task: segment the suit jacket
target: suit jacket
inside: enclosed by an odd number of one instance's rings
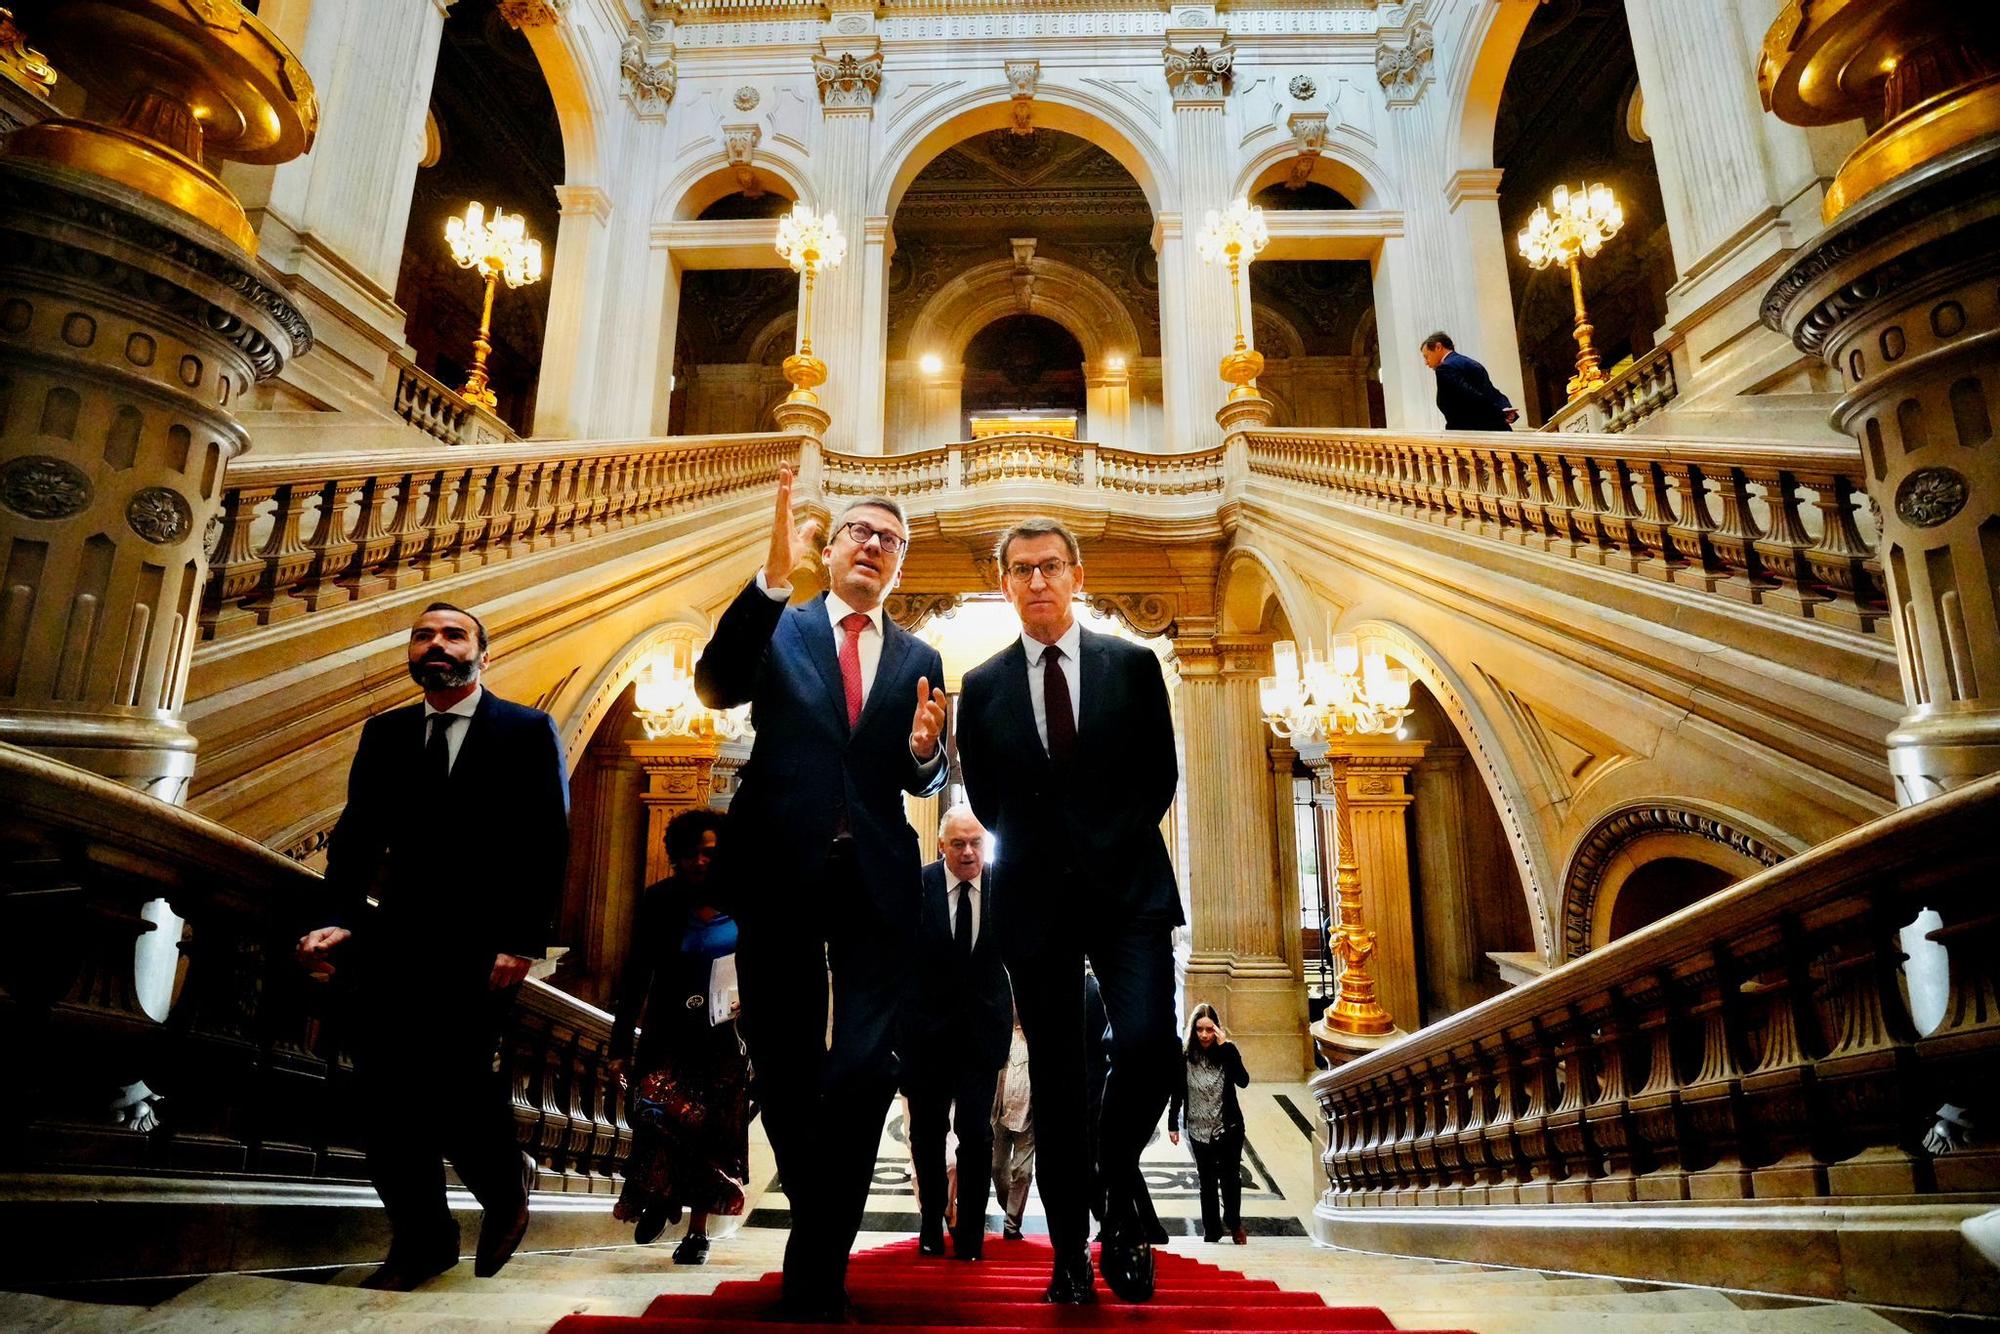
[[[425,719],[421,701],[377,715],[365,722],[350,771],[347,803],[329,839],[325,887],[331,898],[330,923],[352,929],[365,949],[378,948],[391,968],[416,956],[446,966],[460,962],[483,982],[497,952],[540,958],[548,946],[564,884],[569,845],[566,764],[555,725],[546,713],[504,700],[486,689],[468,723],[448,783],[438,792],[424,775]]]
[[[1184,920],[1174,873],[1159,826],[1175,796],[1178,774],[1168,696],[1157,658],[1139,645],[1084,629],[1079,648],[1079,724],[1075,756],[1066,766],[1052,764],[1035,728],[1024,648],[1018,639],[965,676],[958,713],[958,743],[967,795],[980,821],[997,835],[1007,890],[997,916],[1007,952],[1027,954],[1066,932],[1100,926],[1179,925]]]
[[[1007,1063],[1012,1036],[1012,993],[995,928],[996,870],[990,865],[983,872],[981,894],[982,919],[969,962],[960,954],[954,938],[954,921],[949,909],[949,879],[941,859],[922,869],[922,900],[915,959],[916,989],[903,1014],[910,1075],[921,1077],[976,1070],[997,1070]]]
[[[901,795],[928,796],[947,781],[945,764],[926,775],[909,751],[909,735],[919,676],[940,685],[944,674],[939,653],[883,616],[883,642],[876,675],[857,725],[850,731],[833,627],[828,620],[824,595],[795,608],[770,597],[752,581],[725,611],[695,668],[696,694],[714,709],[751,703],[755,740],[730,806],[720,864],[725,905],[746,926],[810,910],[815,925],[832,912],[872,909],[875,926],[907,936],[914,930],[921,860],[917,836],[906,820]],[[821,904],[824,865],[837,833],[851,835],[861,875],[860,902]]]
[[[1435,369],[1437,385],[1437,405],[1444,416],[1446,430],[1510,430],[1511,426],[1503,414],[1513,406],[1493,384],[1485,368],[1475,360],[1454,351],[1449,353]]]

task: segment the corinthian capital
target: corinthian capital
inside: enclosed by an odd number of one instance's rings
[[[1170,45],[1163,48],[1165,75],[1173,100],[1177,103],[1219,103],[1225,100],[1230,89],[1234,55],[1234,48],[1225,42],[1214,47],[1198,45],[1191,50],[1181,50]]]
[[[828,109],[873,108],[882,81],[883,59],[880,51],[862,54],[849,51],[838,54],[816,55],[812,58],[816,82],[823,106]]]

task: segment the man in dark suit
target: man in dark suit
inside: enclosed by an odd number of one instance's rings
[[[982,1258],[993,1137],[992,1112],[999,1071],[1007,1063],[1013,1027],[1011,991],[994,930],[993,870],[984,860],[985,831],[969,808],[958,806],[946,811],[939,830],[940,860],[924,867],[922,911],[915,961],[916,987],[904,1014],[903,1086],[909,1100],[909,1140],[921,1206],[919,1252],[931,1256],[944,1255],[943,1218],[947,1187],[944,1148],[948,1128],[957,1132],[957,1201],[952,1256],[969,1262]]]
[[[1420,348],[1425,364],[1435,371],[1437,386],[1437,404],[1444,417],[1446,430],[1508,430],[1520,414],[1494,385],[1482,364],[1456,351],[1449,335],[1439,330],[1427,337]]]
[[[846,1310],[846,1262],[869,1193],[879,1140],[896,1082],[893,1030],[912,951],[920,896],[920,845],[904,814],[901,794],[929,795],[944,784],[945,701],[940,654],[886,618],[882,606],[900,574],[909,534],[900,505],[880,496],[851,501],[840,511],[823,552],[831,591],[788,609],[791,575],[810,549],[819,524],[793,525],[790,468],[780,470],[770,546],[762,568],[723,614],[695,669],[696,693],[712,708],[751,703],[756,738],[731,806],[719,875],[739,928],[740,1027],[748,1045],[760,1105],[793,1216],[784,1267],[785,1313],[798,1320],[839,1319]],[[830,979],[833,1023],[826,1028]]]
[[[976,815],[996,837],[1006,864],[1006,901],[995,917],[1028,1044],[1042,1191],[1056,1263],[1047,1299],[1061,1303],[1094,1301],[1088,1244],[1084,959],[1088,956],[1099,982],[1110,1028],[1111,1058],[1100,1118],[1099,1158],[1108,1215],[1101,1258],[1106,1282],[1126,1300],[1146,1300],[1153,1290],[1152,1254],[1135,1207],[1141,1152],[1164,1110],[1177,1059],[1170,934],[1183,919],[1175,877],[1159,827],[1176,794],[1177,766],[1167,691],[1157,658],[1140,646],[1080,628],[1073,605],[1084,576],[1075,538],[1054,519],[1030,519],[1008,529],[997,548],[1002,584],[1023,625],[1021,638],[966,675],[960,699],[958,741],[967,793]]]
[[[321,977],[338,972],[355,1010],[357,1075],[367,1116],[368,1172],[388,1215],[393,1240],[384,1264],[362,1286],[405,1291],[457,1263],[460,1235],[447,1207],[442,1159],[449,1158],[484,1211],[474,1272],[489,1277],[509,1260],[525,1232],[535,1164],[516,1144],[512,1101],[494,1056],[529,965],[546,952],[568,856],[568,796],[563,749],[549,715],[498,698],[479,683],[489,655],[485,627],[474,615],[447,603],[432,603],[419,618],[408,641],[408,667],[424,698],[366,721],[350,771],[347,803],[329,839],[326,871],[327,923],[299,940],[300,961]]]

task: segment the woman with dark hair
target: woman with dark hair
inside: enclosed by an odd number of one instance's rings
[[[1241,1221],[1241,1161],[1245,1130],[1236,1092],[1250,1080],[1238,1049],[1226,1040],[1215,1008],[1203,1003],[1195,1008],[1185,1049],[1184,1080],[1172,1091],[1168,1114],[1169,1138],[1177,1146],[1180,1141],[1182,1114],[1185,1108],[1188,1137],[1199,1176],[1204,1239],[1212,1244],[1219,1241],[1225,1228],[1238,1246],[1248,1242]]]
[[[610,1071],[622,1086],[629,1086],[628,1117],[635,1139],[615,1217],[635,1222],[635,1241],[649,1244],[688,1210],[688,1230],[672,1257],[677,1264],[705,1264],[709,1245],[706,1228],[709,1216],[741,1213],[748,1174],[749,1066],[736,1030],[735,921],[719,907],[712,868],[724,817],[710,809],[692,809],[673,817],[663,839],[673,874],[645,889],[639,903],[610,1045]],[[635,1026],[640,1028],[638,1051],[632,1053]]]

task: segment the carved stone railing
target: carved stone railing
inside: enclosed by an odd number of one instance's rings
[[[394,406],[397,416],[447,445],[470,443],[466,437],[467,426],[478,418],[475,409],[456,392],[416,366],[397,358],[394,362],[397,374]],[[515,439],[513,432],[495,419],[498,438]]]
[[[212,822],[86,772],[0,744],[0,1067],[9,1071],[9,1097],[0,1100],[0,1179],[112,1171],[359,1181],[365,1174],[340,987],[309,982],[293,961],[292,943],[314,920],[321,878],[298,864]],[[530,982],[502,1050],[521,1145],[540,1163],[539,1190],[608,1195],[618,1191],[631,1137],[605,1066],[611,1016],[537,982]],[[160,897],[188,924],[179,946],[184,967],[163,1022],[141,1008],[134,978],[134,942],[155,929],[140,909]],[[111,1112],[116,1092],[142,1082],[158,1099],[155,1125]],[[203,1264],[201,1245],[148,1249],[148,1262]],[[299,1259],[320,1254],[302,1237]]]
[[[1484,1206],[1615,1204],[1628,1212],[1657,1202],[1772,1203],[1833,1200],[1842,1204],[2000,1200],[2000,1146],[1939,1127],[1940,1108],[1965,1109],[1964,1125],[1990,1125],[2000,1090],[2000,922],[1990,888],[2000,880],[2000,776],[1860,826],[1677,914],[1312,1081],[1329,1130],[1320,1218],[1330,1222],[1413,1204],[1448,1221]],[[1927,938],[1943,949],[1950,976],[1941,1025],[1921,1034],[1901,983],[1899,929],[1929,907],[1943,918]],[[1712,1282],[1688,1248],[1638,1235],[1682,1281]],[[1814,1281],[1809,1273],[1777,1280],[1733,1250],[1718,1260],[1748,1286]],[[1686,1211],[1662,1216],[1653,1226],[1688,1226]],[[1645,1277],[1594,1256],[1588,1267]],[[1549,1227],[1565,1226],[1560,1211],[1543,1215]]]
[[[766,490],[780,463],[799,461],[797,436],[753,435],[715,438],[449,447],[432,451],[243,459],[227,473],[220,521],[210,540],[211,560],[201,613],[203,638],[216,639],[469,569],[695,510],[728,498]]]
[[[1258,430],[1247,433],[1247,469],[1250,477],[1321,491],[1352,503],[1850,629],[1887,635],[1881,577],[1872,553],[1875,518],[1865,492],[1860,454],[1851,448],[1752,443],[1680,443],[1628,437],[1485,432],[1411,435],[1382,431]]]
[[[1620,433],[1660,411],[1677,397],[1679,388],[1674,362],[1684,340],[1676,336],[1648,351],[1607,380],[1596,392],[1569,402],[1553,413],[1541,430],[1571,433]]]
[[[1212,495],[1219,502],[1225,488],[1224,451],[1221,447],[1180,454],[1157,454],[1118,449],[1041,434],[1012,433],[885,457],[826,453],[822,489],[828,497],[842,498],[878,492],[902,499],[924,497],[946,498],[987,488],[1013,485],[1073,492],[1082,500],[1112,503],[1116,497],[1151,496],[1169,500]]]

